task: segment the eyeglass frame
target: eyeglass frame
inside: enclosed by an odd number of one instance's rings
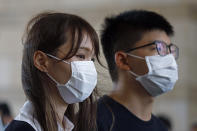
[[[160,54],[156,44],[157,42],[164,43],[169,51],[170,55],[172,52],[170,47],[172,46],[172,45],[176,47],[176,49],[177,57],[175,59],[177,60],[179,57],[179,50],[178,46],[172,43],[168,44],[170,45],[167,44],[163,41],[155,40],[157,41],[154,41],[150,43],[140,46],[130,49],[126,50],[126,52],[129,52],[139,49],[149,46],[153,45],[154,43],[156,45],[157,53],[161,56],[166,56],[167,54],[164,55]]]

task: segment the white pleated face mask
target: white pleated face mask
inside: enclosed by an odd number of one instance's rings
[[[177,64],[173,55],[171,54],[169,54],[165,56],[154,55],[156,56],[146,56],[145,58],[148,68],[149,72],[147,74],[140,76],[131,71],[129,72],[133,75],[136,76],[136,80],[140,82],[141,84],[146,90],[150,95],[154,97],[170,91],[173,89],[175,84],[178,79],[178,69]],[[145,59],[144,58],[130,54],[127,55],[129,55],[136,58],[143,59]]]
[[[64,61],[63,62],[67,64],[71,64],[71,66],[72,74],[70,80],[65,84],[61,84],[58,82],[51,76],[47,73],[47,74],[57,85],[57,87],[61,96],[66,103],[71,104],[81,102],[83,101],[90,96],[96,86],[97,82],[97,72],[94,65],[93,61],[72,61],[71,63]],[[46,54],[49,56],[55,59],[60,60],[60,59],[56,57],[49,54]]]

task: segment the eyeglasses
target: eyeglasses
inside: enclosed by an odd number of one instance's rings
[[[179,56],[179,48],[175,45],[171,43],[172,44],[167,45],[165,42],[161,41],[154,41],[154,42],[146,44],[142,46],[136,47],[128,50],[125,52],[130,52],[134,50],[135,50],[149,46],[154,45],[155,43],[157,51],[160,56],[164,56],[170,53],[171,55],[172,53],[176,60],[177,60]]]

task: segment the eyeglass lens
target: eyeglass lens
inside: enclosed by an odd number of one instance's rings
[[[178,57],[178,47],[172,44],[169,46],[165,43],[163,42],[156,42],[156,44],[157,50],[159,55],[164,56],[170,53],[174,55],[175,59],[179,58]]]

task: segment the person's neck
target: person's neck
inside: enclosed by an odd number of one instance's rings
[[[49,97],[48,95],[48,98],[50,101],[52,105],[53,110],[54,110],[57,122],[58,122],[63,129],[67,128],[66,127],[64,120],[64,115],[67,109],[68,105],[61,97],[55,83],[53,81],[52,82],[48,76],[47,78],[49,79],[49,83],[48,83],[45,85],[48,90],[48,91],[50,95]]]
[[[144,121],[149,121],[151,118],[153,103],[153,97],[151,97],[139,83],[135,80],[132,80],[128,81],[119,81],[119,82],[115,84],[114,82],[113,87],[114,90],[108,95],[118,102],[124,106],[131,112],[135,115],[140,119]]]
[[[62,99],[58,98],[54,99],[53,100],[53,104],[56,115],[56,118],[61,127],[65,129],[66,126],[64,120],[64,115],[68,106],[69,105],[65,103]]]

